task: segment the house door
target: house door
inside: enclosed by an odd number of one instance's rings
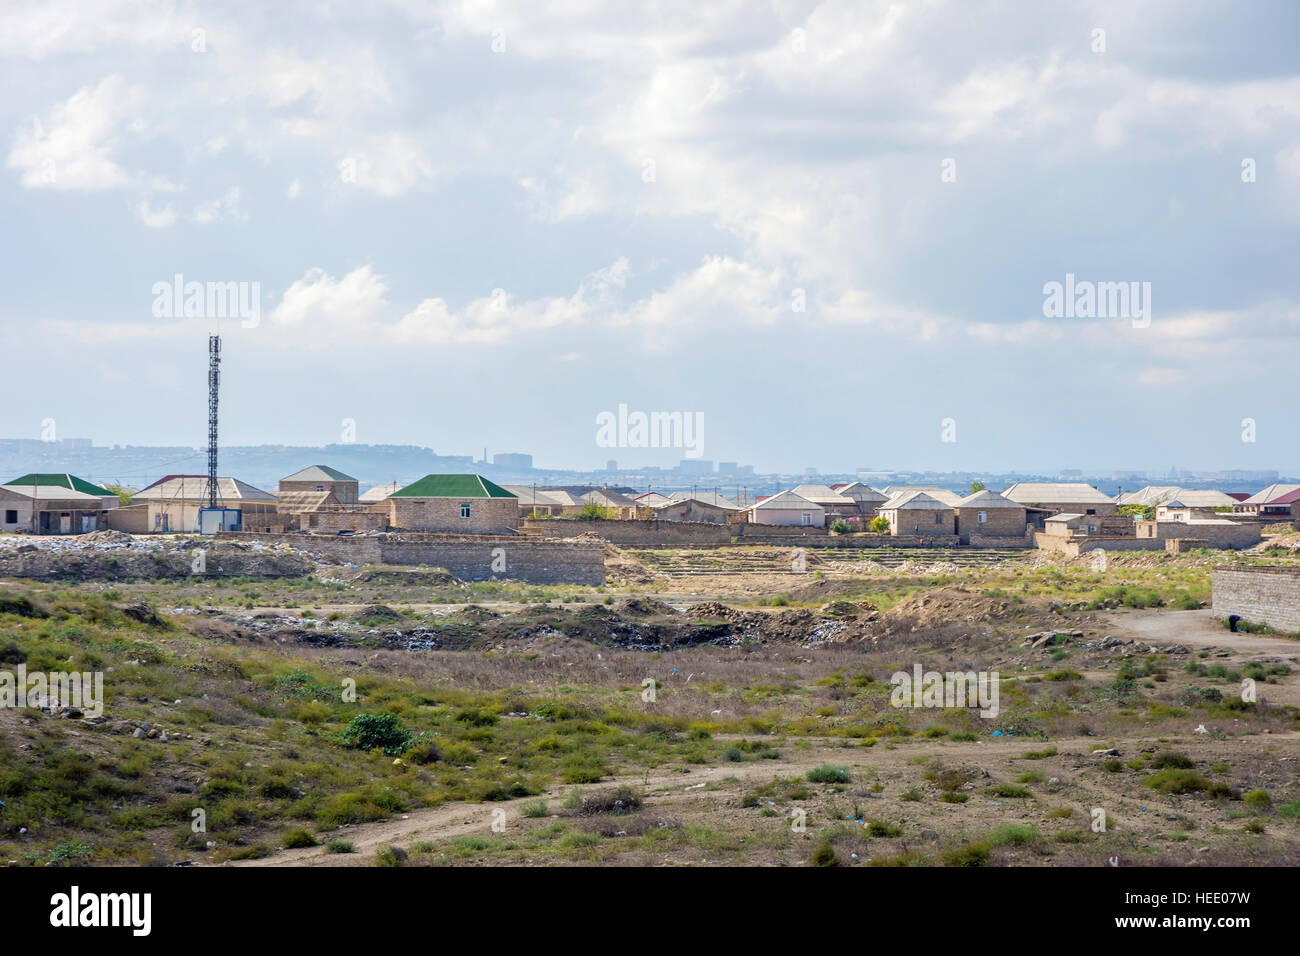
[[[65,534],[70,533],[72,529],[72,519],[70,514],[65,513],[60,515],[60,533]]]

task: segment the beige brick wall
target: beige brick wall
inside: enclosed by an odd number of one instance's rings
[[[465,533],[498,533],[518,528],[520,520],[517,498],[489,498],[467,499],[441,498],[408,498],[390,497],[386,502],[391,528],[414,531]],[[470,517],[462,517],[462,504],[470,505]]]
[[[344,505],[357,503],[359,482],[355,481],[324,481],[320,482],[304,481],[280,481],[278,491],[282,493],[324,490],[333,492],[339,503]]]
[[[1254,567],[1250,568],[1217,568],[1212,571],[1212,608],[1216,615],[1223,617],[1235,614],[1253,623],[1265,624],[1285,633],[1300,633],[1300,568]]]

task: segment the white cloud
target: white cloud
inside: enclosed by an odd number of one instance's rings
[[[433,166],[416,140],[411,136],[401,133],[390,133],[383,136],[370,138],[357,148],[348,152],[338,161],[339,181],[388,198],[399,196],[417,187],[427,185],[433,179]]]
[[[137,218],[148,227],[160,229],[170,227],[175,221],[175,214],[171,203],[159,210],[152,209],[148,200],[142,200],[136,207]]]
[[[230,187],[222,197],[202,202],[196,205],[190,217],[190,221],[200,225],[206,225],[217,222],[241,221],[248,218],[246,213],[241,209],[241,193],[239,187]]]
[[[35,117],[20,132],[8,159],[8,166],[22,171],[21,183],[26,187],[40,189],[99,191],[125,185],[130,178],[115,159],[118,126],[131,115],[139,99],[139,88],[128,86],[121,76],[115,74],[107,77],[94,87],[83,87],[66,100],[54,106],[46,118]]]
[[[296,178],[289,183],[286,192],[286,194],[289,199],[296,199],[301,195],[302,187],[300,180]]]

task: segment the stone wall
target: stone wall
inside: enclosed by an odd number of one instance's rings
[[[1265,624],[1285,633],[1300,633],[1300,567],[1219,567],[1212,570],[1212,607],[1215,614],[1221,618],[1235,613],[1251,623]]]
[[[972,507],[956,508],[957,530],[964,543],[973,536],[998,538],[1011,537],[1025,537],[1027,525],[1026,510],[1020,507],[1009,508],[1005,507],[985,508]],[[983,524],[979,522],[978,518],[981,511],[987,519]]]
[[[349,536],[298,534],[266,534],[246,532],[220,532],[216,537],[222,540],[286,545],[297,550],[326,555],[354,564],[425,565],[443,568],[462,580],[511,579],[540,584],[563,583],[602,585],[605,580],[605,544],[599,541],[548,540],[522,535],[393,534],[370,536]]]
[[[655,519],[641,520],[526,519],[522,523],[522,532],[548,539],[568,538],[588,533],[597,535],[604,540],[619,545],[646,547],[677,546],[715,546],[729,543],[735,531],[729,526],[705,522],[660,521]]]

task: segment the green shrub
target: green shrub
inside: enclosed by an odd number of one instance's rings
[[[876,837],[895,837],[901,835],[902,830],[898,827],[879,820],[871,820],[866,823],[864,827],[869,836]]]
[[[838,866],[840,862],[833,845],[829,839],[824,839],[816,847],[809,860],[809,866],[823,867]]]
[[[1162,770],[1143,781],[1143,785],[1167,794],[1184,794],[1198,792],[1207,790],[1210,786],[1204,778],[1190,770],[1169,768]]]
[[[545,800],[540,798],[535,800],[529,801],[523,805],[520,812],[522,816],[530,818],[537,818],[546,817],[549,812],[548,804]]]
[[[1035,841],[1039,835],[1035,826],[1027,824],[1005,824],[996,827],[991,831],[987,839],[988,843],[993,847],[1006,846],[1021,846]]]
[[[1242,796],[1243,802],[1248,806],[1254,809],[1264,809],[1270,807],[1272,802],[1271,797],[1267,790],[1261,789],[1257,789],[1248,792]]]
[[[310,832],[304,829],[298,828],[286,832],[281,839],[281,845],[287,849],[310,847],[318,846],[318,842]]]
[[[946,866],[955,867],[975,867],[982,866],[988,862],[991,852],[991,846],[985,842],[976,842],[952,849],[943,854],[942,860]]]
[[[382,867],[397,867],[406,862],[408,855],[402,848],[389,845],[384,845],[377,850],[374,861],[374,865]]]
[[[810,782],[819,783],[850,783],[851,775],[848,767],[836,765],[823,764],[807,771],[806,777]]]
[[[390,714],[358,714],[352,719],[342,735],[343,744],[352,749],[369,750],[380,749],[386,754],[393,756],[399,755],[411,744],[412,734],[403,728],[397,718]]]
[[[1184,754],[1168,751],[1155,756],[1152,760],[1150,766],[1152,770],[1171,769],[1189,769],[1194,767],[1194,761]]]
[[[355,852],[355,848],[353,843],[349,841],[339,839],[329,840],[326,846],[326,852],[333,854],[346,854]]]

